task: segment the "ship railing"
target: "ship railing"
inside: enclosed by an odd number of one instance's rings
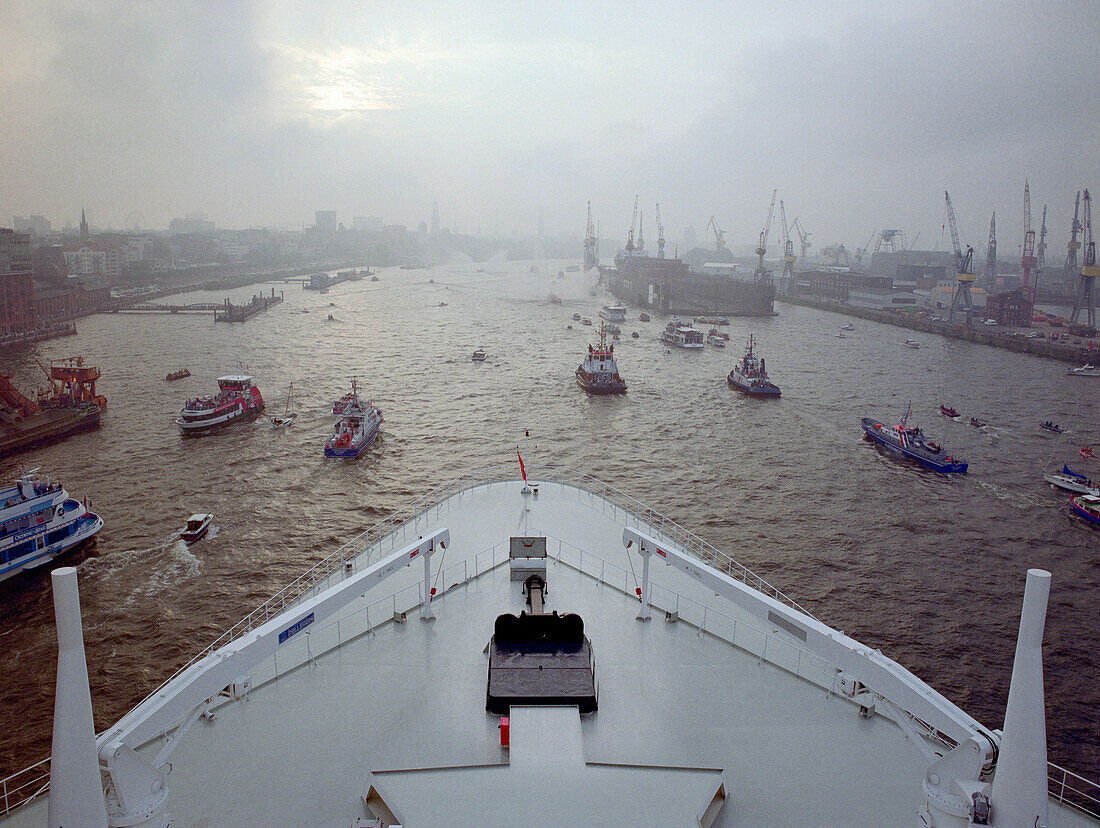
[[[514,465],[506,464],[472,471],[449,481],[397,509],[385,518],[339,547],[224,632],[207,647],[178,669],[149,695],[158,694],[167,683],[201,659],[284,611],[305,597],[313,595],[330,585],[334,577],[340,577],[348,562],[358,558],[365,564],[383,552],[396,550],[413,533],[416,522],[450,497],[473,488],[516,479]],[[537,484],[533,469],[527,476],[533,485],[553,484],[576,489],[609,505],[616,520],[645,526],[662,538],[758,591],[784,603],[811,617],[812,613],[727,554],[680,525],[631,496],[587,474],[566,469],[539,467]]]
[[[784,638],[665,587],[651,580],[650,608],[653,613],[664,612],[667,621],[683,622],[695,628],[700,635],[708,634],[804,680],[810,681],[832,694],[838,693],[840,668],[817,655],[801,648]],[[550,558],[633,598],[638,598],[636,574],[596,555],[558,538],[548,537],[547,553]],[[1048,763],[1048,794],[1059,804],[1100,819],[1100,784],[1053,763]]]
[[[2,796],[2,809],[0,815],[5,815],[30,802],[47,791],[49,787],[50,769],[50,758],[48,757],[5,778],[0,781],[0,796]]]

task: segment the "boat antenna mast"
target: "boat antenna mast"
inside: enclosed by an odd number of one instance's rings
[[[961,249],[956,218],[949,193],[945,190],[945,199],[948,223],[951,234],[955,258],[957,283],[950,310],[949,323],[954,324],[956,311],[961,305],[966,312],[966,326],[971,327],[974,309],[970,291],[970,287],[977,278],[972,271],[973,248],[968,245],[964,254]]]

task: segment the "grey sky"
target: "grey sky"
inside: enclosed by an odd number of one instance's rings
[[[733,244],[753,242],[763,223],[773,187],[820,245],[841,240],[853,247],[884,225],[921,233],[920,246],[940,246],[944,188],[951,191],[965,239],[983,251],[991,212],[996,208],[1002,255],[1013,255],[1021,236],[1023,179],[1030,178],[1036,224],[1044,202],[1050,203],[1051,256],[1061,258],[1075,190],[1100,186],[1100,4],[1092,2],[918,3],[430,3],[46,3],[5,0],[0,18],[3,164],[0,168],[0,215],[44,213],[56,222],[75,221],[83,204],[96,224],[122,226],[133,211],[154,227],[196,210],[229,227],[311,224],[314,209],[337,209],[342,220],[367,214],[415,226],[438,197],[443,223],[467,231],[533,231],[542,210],[548,230],[581,231],[589,198],[607,236],[625,236],[635,192],[641,195],[651,240],[653,203],[658,200],[670,239],[692,223],[700,233],[713,212]]]

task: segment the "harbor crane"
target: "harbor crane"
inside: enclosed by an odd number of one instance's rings
[[[877,241],[874,253],[882,252],[895,253],[906,250],[906,235],[903,230],[895,229],[883,229]]]
[[[636,194],[634,205],[632,220],[625,249],[628,255],[632,255],[635,249],[634,236],[638,218],[638,197]]]
[[[1080,334],[1094,335],[1096,328],[1096,308],[1094,288],[1095,277],[1100,275],[1100,268],[1096,263],[1095,243],[1092,235],[1091,214],[1091,200],[1089,190],[1085,188],[1083,208],[1083,239],[1084,255],[1079,277],[1080,279],[1077,296],[1070,319],[1071,325],[1076,325],[1081,311],[1086,310],[1088,330],[1079,330]]]
[[[805,259],[808,249],[813,245],[809,240],[810,234],[806,232],[800,223],[799,219],[796,217],[793,222],[792,225],[798,234],[800,239],[800,244],[801,250],[800,257]]]
[[[1035,282],[1037,278],[1037,272],[1038,260],[1035,254],[1035,232],[1031,226],[1031,208],[1029,183],[1025,178],[1024,203],[1024,233],[1021,259],[1022,281],[1021,287],[1023,296],[1033,305],[1035,294]]]
[[[599,261],[598,242],[598,238],[592,218],[591,203],[589,200],[587,218],[586,235],[584,245],[584,269],[586,273],[594,267],[598,267]]]
[[[947,217],[951,234],[955,258],[957,284],[950,309],[949,322],[954,325],[956,310],[961,306],[966,312],[966,326],[970,328],[974,309],[970,291],[970,287],[976,279],[976,275],[972,271],[973,248],[968,244],[965,253],[961,250],[955,213],[949,194],[946,190],[945,197]]]
[[[765,281],[770,278],[770,272],[765,268],[764,258],[766,254],[767,242],[774,213],[774,209],[777,192],[774,188],[770,203],[766,222],[760,234],[758,246],[755,252],[758,257],[758,261],[754,276],[757,281]]]
[[[666,245],[664,234],[663,225],[660,217],[659,202],[656,205],[656,223],[658,235],[657,243],[658,251],[658,258],[664,259],[665,243]]]
[[[995,210],[992,215],[987,250],[986,262],[983,275],[988,281],[988,283],[991,287],[995,285],[996,275],[996,252],[997,248],[996,239]]]
[[[725,246],[725,233],[719,226],[713,214],[709,221],[705,232],[713,229],[715,237],[717,251],[721,251]]]
[[[861,247],[857,247],[855,254],[856,263],[861,263],[863,257],[867,254],[871,243],[879,231],[875,230],[869,237],[865,244]],[[877,249],[877,243],[876,245],[876,251]]]
[[[781,226],[784,244],[784,263],[782,281],[786,292],[794,293],[796,285],[794,271],[794,265],[796,258],[793,253],[793,244],[791,239],[785,214],[785,204],[780,199]]]
[[[639,212],[637,245],[636,249],[640,256],[644,251],[644,240],[643,236],[644,228],[644,211]]]

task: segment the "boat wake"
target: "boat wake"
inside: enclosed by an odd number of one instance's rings
[[[1030,492],[1023,492],[1003,487],[993,483],[978,480],[977,485],[988,494],[994,498],[1021,510],[1029,510],[1039,506],[1050,505],[1050,499],[1043,494]]]
[[[79,567],[82,576],[102,582],[118,582],[120,590],[126,590],[128,585],[133,584],[124,602],[131,605],[140,599],[157,595],[181,583],[198,577],[202,568],[201,562],[194,554],[189,545],[179,538],[178,533],[174,532],[154,545],[143,549],[129,550],[86,559]],[[210,540],[218,535],[218,526],[212,526],[204,540]]]

